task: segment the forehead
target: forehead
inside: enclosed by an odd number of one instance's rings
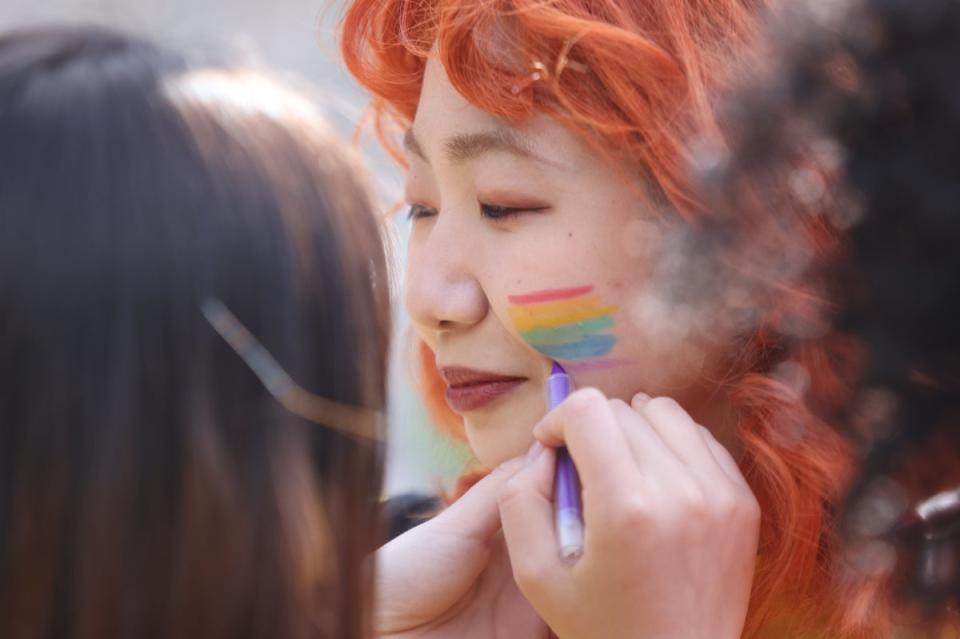
[[[441,158],[445,143],[459,136],[502,130],[518,134],[534,154],[555,161],[558,168],[575,169],[590,162],[596,162],[596,153],[574,134],[545,115],[537,114],[520,123],[510,123],[469,103],[451,84],[443,67],[439,62],[432,58],[427,63],[417,112],[412,127],[418,145],[432,161]]]
[[[498,123],[498,118],[470,104],[451,84],[442,64],[432,57],[426,63],[419,102],[414,123],[419,138],[425,138],[428,132],[454,128],[458,126],[471,125],[478,129],[495,127]]]

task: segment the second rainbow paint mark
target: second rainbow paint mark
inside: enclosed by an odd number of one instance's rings
[[[577,359],[601,357],[607,354],[619,339],[606,331],[613,327],[616,306],[604,306],[598,294],[593,293],[593,285],[573,288],[547,290],[508,297],[510,318],[524,339],[540,352],[553,359]]]

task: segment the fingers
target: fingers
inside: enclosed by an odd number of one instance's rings
[[[676,476],[678,463],[685,466],[687,471],[708,482],[724,478],[743,488],[748,487],[738,466],[729,453],[708,430],[696,423],[684,409],[669,397],[650,398],[642,393],[636,395],[629,406],[618,400],[607,400],[598,390],[584,389],[575,393],[542,420],[534,429],[534,435],[548,447],[568,446],[582,476],[611,479],[610,490],[635,471],[665,479]],[[634,468],[630,470],[626,450],[631,454]]]
[[[515,580],[526,597],[555,630],[571,620],[571,613],[590,600],[604,610],[596,620],[608,624],[610,608],[606,602],[624,593],[625,610],[633,610],[644,602],[629,588],[612,588],[601,597],[592,597],[599,583],[625,584],[640,573],[645,584],[657,580],[659,567],[665,588],[642,588],[646,594],[674,592],[649,610],[656,612],[672,608],[676,596],[685,597],[702,572],[699,566],[723,561],[733,553],[753,557],[757,538],[743,532],[759,528],[759,510],[731,455],[673,399],[636,396],[630,405],[618,400],[609,400],[593,388],[574,392],[534,427],[534,436],[547,447],[567,446],[581,477],[585,525],[584,554],[573,568],[561,561],[554,528],[551,494],[555,459],[551,449],[543,452],[503,484],[499,505],[503,531]],[[673,557],[696,553],[693,572],[678,575]],[[568,636],[593,636],[568,626]],[[704,582],[711,588],[718,580],[708,576]],[[743,574],[753,574],[748,565]]]
[[[630,445],[606,397],[597,390],[588,388],[576,391],[547,415],[534,428],[534,436],[546,446],[555,448],[566,445],[585,485],[594,486],[600,492],[616,490],[634,477],[637,471],[637,462],[632,453]]]
[[[534,601],[543,590],[545,585],[555,581],[553,573],[563,570],[554,529],[552,490],[556,455],[553,449],[541,447],[532,451],[535,455],[527,464],[502,485],[499,495],[499,509],[503,535],[508,549],[513,575],[520,589]]]
[[[678,403],[666,397],[652,399],[642,393],[635,396],[629,406],[618,400],[607,400],[598,390],[584,389],[575,393],[545,417],[534,429],[534,435],[547,446],[567,446],[581,476],[583,487],[585,516],[597,515],[615,501],[608,498],[590,499],[588,492],[600,495],[615,495],[638,477],[646,477],[648,489],[656,493],[666,486],[675,490],[714,493],[726,487],[741,493],[752,493],[735,460],[707,429],[696,423]]]
[[[500,520],[498,504],[498,495],[502,486],[524,466],[524,457],[518,457],[502,464],[468,490],[463,496],[434,518],[427,523],[433,526],[454,533],[464,538],[469,538],[482,542],[489,540],[500,528]]]
[[[653,429],[675,457],[691,469],[701,473],[720,470],[701,433],[700,427],[676,401],[667,397],[650,398],[639,393],[631,402],[632,407],[642,414]]]
[[[724,446],[717,441],[710,430],[696,423],[682,407],[670,398],[662,397],[651,399],[647,395],[639,394],[633,400],[632,405],[646,416],[651,425],[678,458],[691,469],[693,475],[708,483],[720,479],[726,479],[738,488],[752,493],[736,462]]]
[[[733,457],[725,447],[717,441],[711,432],[707,429],[701,426],[701,432],[716,462],[726,475],[733,483],[742,488],[752,492],[738,465]]]
[[[666,477],[683,470],[682,465],[668,448],[659,435],[648,422],[640,411],[620,400],[610,400],[611,408],[622,427],[624,435],[630,446],[631,451],[638,465],[640,473],[648,477]]]
[[[524,464],[522,457],[502,465],[477,483],[455,503],[437,516],[397,537],[379,549],[377,553],[375,625],[379,636],[408,631],[439,618],[471,590],[486,567],[496,533],[500,528],[497,496],[500,489]]]

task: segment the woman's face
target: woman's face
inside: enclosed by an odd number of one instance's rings
[[[595,386],[611,397],[628,400],[637,392],[673,396],[695,414],[710,392],[701,381],[711,348],[699,331],[688,330],[691,319],[670,305],[666,264],[678,258],[676,240],[684,235],[675,216],[656,214],[639,180],[631,182],[629,171],[613,168],[603,155],[546,116],[538,116],[515,127],[471,105],[452,87],[441,64],[429,61],[416,117],[404,141],[410,165],[406,189],[412,220],[405,300],[417,333],[435,353],[438,369],[448,385],[447,401],[464,419],[470,445],[480,461],[490,467],[525,451],[532,441],[531,428],[545,413],[545,383],[555,359],[567,369],[577,387]]]

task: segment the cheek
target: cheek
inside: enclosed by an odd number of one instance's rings
[[[507,295],[506,313],[509,322],[520,338],[547,358],[561,362],[572,371],[613,366],[620,363],[610,357],[621,338],[616,334],[619,306],[604,298],[593,284],[583,284],[559,288],[546,288]]]
[[[430,300],[431,294],[430,283],[417,279],[426,274],[421,271],[421,262],[411,244],[407,254],[407,262],[405,266],[403,289],[403,303],[407,317],[411,320],[410,324],[417,336],[431,347],[435,348],[436,330],[430,330],[432,322],[433,305]]]

